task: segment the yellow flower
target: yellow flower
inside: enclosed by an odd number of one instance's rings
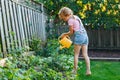
[[[119,3],[119,0],[115,0],[116,3]]]
[[[77,1],[77,5],[78,3],[81,7],[82,5],[82,1]]]
[[[91,4],[89,2],[87,5],[89,10],[91,10]]]
[[[98,14],[100,11],[101,10],[95,10],[94,14]]]
[[[88,10],[87,9],[87,5],[84,5],[83,10],[84,11]]]
[[[113,14],[114,15],[118,14],[118,11],[114,11]]]
[[[109,9],[107,12],[108,16],[111,12]]]
[[[86,16],[84,12],[79,12],[80,15],[82,19],[86,18]]]
[[[106,7],[104,5],[102,8],[102,12],[106,11]]]
[[[107,3],[107,0],[104,0],[105,3]]]
[[[104,5],[101,3],[100,6],[101,7]]]

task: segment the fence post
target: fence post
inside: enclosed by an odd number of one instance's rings
[[[3,53],[3,57],[5,57],[7,50],[6,49],[5,38],[4,33],[3,26],[2,13],[1,4],[1,0],[0,3],[0,31],[1,33],[0,34],[1,46],[0,48],[3,48],[1,50]]]
[[[45,25],[44,18],[45,20],[44,13],[44,8],[42,3],[41,6],[42,14],[41,12],[42,16],[42,21],[41,19],[42,23],[42,35],[43,41],[46,41],[46,37],[45,33],[46,35],[45,30]]]

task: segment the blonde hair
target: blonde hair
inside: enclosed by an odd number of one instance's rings
[[[60,17],[62,16],[60,15],[66,16],[73,15],[73,11],[69,8],[68,7],[64,7],[60,9],[58,14],[59,16]]]

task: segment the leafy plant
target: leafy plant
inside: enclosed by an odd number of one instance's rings
[[[51,56],[57,54],[64,54],[71,55],[72,54],[73,56],[73,47],[72,45],[69,49],[65,48],[61,50],[60,51],[60,47],[59,40],[57,39],[48,39],[47,42],[46,46],[44,48],[44,52],[43,56]]]
[[[71,73],[71,72],[73,68],[73,57],[72,55],[58,54],[54,55],[50,57],[45,58],[45,57],[30,55],[32,56],[28,56],[15,54],[13,55],[9,55],[9,57],[6,64],[6,67],[0,67],[0,79],[4,80],[5,79],[14,80],[18,79],[16,80],[56,80],[56,79],[60,80],[64,80],[73,78],[72,74]]]
[[[38,38],[34,36],[33,37],[30,41],[29,39],[30,49],[31,50],[36,52],[36,54],[40,54],[41,49],[42,51],[42,45],[43,47],[41,39]]]

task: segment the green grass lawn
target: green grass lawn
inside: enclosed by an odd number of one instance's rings
[[[77,78],[74,80],[120,80],[120,62],[108,61],[91,61],[91,67],[92,75],[90,76],[86,76],[85,74],[86,66],[85,68],[85,63],[86,62],[82,61],[82,68],[78,71]]]

